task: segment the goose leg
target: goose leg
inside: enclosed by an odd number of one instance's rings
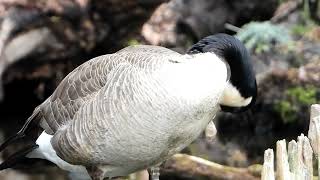
[[[90,176],[92,180],[103,180],[104,178],[104,171],[99,168],[100,167],[94,166],[89,167],[85,168],[87,169],[88,173]]]
[[[156,167],[151,167],[149,170],[149,177],[151,177],[151,180],[159,180],[160,172],[160,167],[158,166],[154,166]]]

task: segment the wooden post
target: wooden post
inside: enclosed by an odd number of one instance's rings
[[[277,180],[286,180],[291,179],[290,176],[289,165],[288,160],[288,156],[286,146],[286,141],[284,140],[279,140],[281,141],[277,141],[276,158],[277,165],[276,163],[277,176]]]
[[[292,173],[292,179],[297,179],[298,169],[298,146],[295,140],[293,140],[289,142],[288,147],[288,159],[290,172]]]
[[[315,104],[311,106],[310,121],[308,135],[314,153],[318,161],[318,173],[320,176],[320,160],[319,156],[320,144],[320,104]]]
[[[267,149],[264,153],[264,161],[262,173],[261,178],[263,180],[275,180],[274,171],[274,153],[272,149]]]
[[[302,134],[298,137],[298,143],[297,141],[298,149],[298,165],[299,171],[298,175],[299,179],[308,180],[312,180],[313,176],[312,160],[313,152],[308,138]]]
[[[318,160],[318,174],[320,174],[320,162],[319,158],[320,148],[320,105],[316,104],[311,106],[311,113],[308,137],[307,137],[302,134],[298,137],[297,142],[293,140],[289,142],[288,147],[288,152],[286,149],[286,141],[284,140],[277,141],[277,149],[276,153],[277,157],[277,180],[285,180],[289,179],[296,180],[313,180],[313,153],[315,154]],[[264,157],[264,161],[262,173],[262,180],[275,180],[274,173],[273,150],[269,149],[265,151]],[[320,180],[320,176],[317,177]]]

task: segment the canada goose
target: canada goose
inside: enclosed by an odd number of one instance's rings
[[[79,66],[65,77],[51,96],[35,109],[33,113],[19,132],[0,146],[0,152],[8,145],[30,133],[30,129],[37,125],[41,130],[41,135],[33,138],[37,139],[33,146],[29,146],[13,155],[0,165],[0,169],[10,168],[24,158],[42,158],[51,161],[67,171],[86,172],[94,179],[109,178],[126,175],[133,172],[157,165],[184,148],[197,138],[215,116],[220,107],[225,112],[240,112],[246,110],[254,103],[257,93],[255,77],[248,52],[241,42],[232,36],[224,34],[217,34],[205,38],[193,45],[187,54],[183,55],[168,49],[156,46],[140,45],[127,47],[113,54],[103,55],[90,60]]]

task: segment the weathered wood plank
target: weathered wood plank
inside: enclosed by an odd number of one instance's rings
[[[299,162],[298,166],[300,171],[299,178],[301,179],[308,180],[312,180],[313,174],[312,162],[312,158],[313,152],[308,138],[302,134],[298,137],[298,162]]]
[[[311,106],[310,119],[309,129],[308,134],[313,151],[318,161],[318,174],[320,174],[320,161],[319,157],[320,141],[320,104],[315,104]]]
[[[289,142],[288,147],[288,159],[290,172],[292,173],[292,179],[297,179],[296,176],[298,173],[298,146],[296,141],[294,140],[293,140]]]
[[[277,180],[314,180],[313,171],[313,154],[315,154],[318,159],[318,174],[320,174],[319,152],[320,150],[320,104],[316,104],[311,106],[311,111],[310,122],[308,136],[307,138],[303,133],[297,138],[297,142],[294,140],[290,141],[288,145],[288,152],[286,149],[286,141],[284,140],[277,141],[276,163],[277,175]],[[266,150],[264,155],[265,157],[263,166],[262,177],[263,180],[267,180],[274,179],[273,164],[274,166],[273,157],[273,151],[270,149]]]
[[[290,173],[289,168],[288,157],[286,145],[286,141],[284,140],[279,140],[281,141],[277,141],[276,159],[277,165],[276,163],[277,176],[277,180],[286,180],[290,179]]]
[[[274,153],[272,149],[267,149],[264,154],[264,161],[262,173],[261,179],[264,180],[275,180],[274,169]]]

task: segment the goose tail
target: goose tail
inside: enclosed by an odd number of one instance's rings
[[[16,142],[21,142],[21,140],[26,140],[30,142],[30,137],[27,138],[26,134],[32,134],[35,127],[37,127],[39,122],[41,118],[40,116],[40,112],[39,108],[36,108],[32,115],[29,117],[21,129],[14,135],[5,140],[0,146],[0,152],[4,150],[7,147]],[[31,142],[31,144],[29,143],[24,147],[20,150],[14,153],[8,158],[0,164],[0,171],[9,168],[13,167],[18,164],[18,163],[23,161],[27,158],[26,155],[28,154],[37,148],[38,148],[38,145],[34,142]],[[34,137],[32,140],[33,141]]]
[[[27,155],[31,152],[37,148],[38,148],[38,145],[34,143],[35,144],[29,145],[18,151],[12,155],[0,164],[0,171],[6,169],[15,167],[18,163],[19,164],[27,159]]]
[[[26,132],[27,133],[38,124],[41,118],[40,117],[40,112],[39,108],[36,108],[32,115],[29,117],[21,129],[14,135],[5,140],[0,146],[0,152],[1,152],[9,145],[17,141],[18,140],[22,139],[26,136]]]

